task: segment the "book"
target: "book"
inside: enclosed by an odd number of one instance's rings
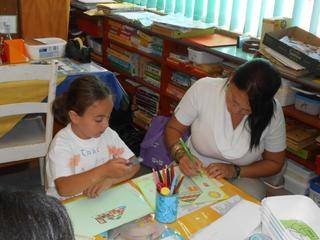
[[[154,23],[151,27],[151,30],[156,33],[173,38],[187,38],[199,36],[204,35],[209,35],[214,33],[214,27],[205,29],[193,29],[183,30],[178,28],[176,29],[168,28],[164,26],[157,24]]]
[[[121,3],[117,3],[101,4],[97,4],[97,8],[98,10],[102,10],[105,14],[110,14],[120,12],[134,11],[138,11],[143,10],[143,7],[137,5],[132,3],[122,2]]]

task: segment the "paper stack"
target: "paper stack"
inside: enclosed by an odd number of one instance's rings
[[[304,239],[308,240],[319,239],[320,233],[320,225],[317,223],[320,218],[320,208],[308,197],[301,195],[290,195],[286,196],[269,197],[262,200],[261,214],[262,224],[262,232],[268,235],[273,239],[290,240]]]

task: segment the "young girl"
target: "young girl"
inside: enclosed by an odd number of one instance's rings
[[[56,99],[53,105],[53,111],[56,118],[59,122],[69,123],[67,126],[58,132],[51,143],[47,158],[47,164],[46,168],[48,184],[47,194],[56,196],[61,199],[82,193],[87,196],[92,198],[96,197],[104,190],[110,187],[114,184],[130,179],[139,169],[139,165],[129,165],[130,158],[134,157],[133,153],[120,138],[117,133],[108,126],[111,112],[113,108],[112,96],[108,88],[99,80],[92,76],[82,76],[72,82],[68,91]]]

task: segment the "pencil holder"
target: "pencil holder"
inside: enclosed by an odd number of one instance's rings
[[[165,223],[171,223],[175,221],[176,221],[177,217],[178,201],[178,194],[171,195],[165,196],[157,192],[156,199],[156,208],[155,217],[158,222]]]

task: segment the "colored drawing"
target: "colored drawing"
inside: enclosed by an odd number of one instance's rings
[[[281,220],[281,222],[285,227],[291,234],[295,239],[302,240],[318,240],[320,239],[316,232],[308,225],[302,221],[298,220]]]
[[[65,205],[74,227],[75,234],[86,236],[93,236],[142,217],[152,212],[152,210],[146,202],[140,193],[129,184],[125,183],[110,189],[102,193],[99,197],[94,199],[82,198],[65,204]]]
[[[119,219],[121,218],[126,208],[125,206],[120,206],[104,213],[100,214],[95,217],[96,221],[101,224],[105,223],[110,220],[114,220]]]
[[[179,206],[184,206],[192,204],[210,203],[211,202],[213,203],[227,198],[228,197],[216,184],[214,179],[212,180],[205,176],[198,176],[190,178],[188,177],[185,178],[179,191]],[[152,174],[148,174],[133,180],[135,184],[139,187],[146,200],[154,210],[155,209],[156,189]],[[181,175],[181,173],[178,167],[175,167],[175,173]]]

